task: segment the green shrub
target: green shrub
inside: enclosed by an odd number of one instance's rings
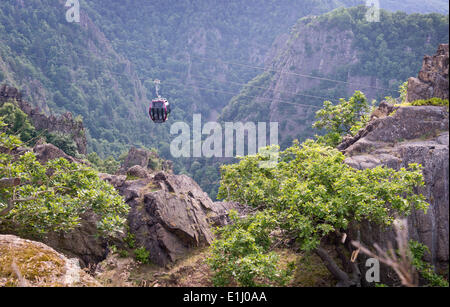
[[[6,125],[6,133],[19,136],[20,140],[24,142],[28,142],[32,140],[36,135],[36,131],[34,127],[29,120],[28,115],[21,110],[15,103],[11,102],[5,102],[0,108],[0,116],[3,120]],[[33,145],[32,143],[28,145]]]
[[[129,257],[129,252],[126,250],[122,250],[124,249],[118,251],[118,253],[119,257],[121,258],[125,258]]]
[[[149,258],[150,254],[146,249],[145,247],[141,247],[139,248],[138,248],[134,251],[135,255],[135,259],[139,262],[143,264],[148,264],[149,262]]]
[[[424,261],[423,258],[425,254],[430,252],[427,246],[416,241],[411,240],[409,243],[409,247],[411,251],[413,258],[413,265],[417,270],[422,277],[429,283],[429,286],[436,287],[449,287],[449,282],[441,276],[435,273],[434,267],[430,264]]]
[[[56,133],[46,133],[46,138],[47,142],[54,145],[65,152],[66,154],[71,156],[76,157],[78,152],[77,146],[72,136],[68,134]]]
[[[97,214],[99,218],[97,228],[101,234],[114,236],[122,231],[128,213],[129,207],[112,185],[99,178],[98,173],[93,169],[82,164],[72,163],[62,158],[48,161],[45,165],[39,162],[34,153],[30,151],[22,155],[5,153],[0,155],[0,178],[20,178],[22,185],[0,187],[0,223],[13,223],[16,229],[33,234],[44,234],[50,231],[69,231],[80,226],[81,222],[81,216],[85,213],[91,211]],[[18,137],[4,132],[6,126],[0,118],[0,146],[10,152],[14,149],[23,145]]]
[[[428,99],[423,99],[414,101],[410,103],[413,106],[445,106],[449,107],[449,100],[447,99],[443,99],[435,97]]]
[[[215,286],[229,286],[235,284],[240,286],[249,287],[272,284],[280,285],[284,285],[291,279],[293,269],[291,265],[285,270],[278,269],[279,257],[275,252],[270,251],[271,241],[269,235],[274,225],[274,220],[264,213],[260,212],[245,219],[238,218],[236,211],[232,211],[229,216],[234,223],[217,231],[221,238],[214,241],[211,247],[211,256],[206,260],[214,273],[212,279]]]
[[[130,232],[129,233],[128,225],[126,226],[127,230],[127,234],[124,240],[124,241],[130,249],[136,248],[135,247],[135,235]]]
[[[339,104],[333,105],[333,103],[329,101],[324,101],[322,109],[316,112],[317,121],[313,125],[314,128],[326,130],[327,134],[322,137],[318,137],[318,141],[330,146],[334,146],[338,145],[344,135],[350,134],[354,135],[362,128],[366,125],[370,118],[370,113],[372,106],[362,92],[356,91],[352,97],[348,101],[341,98]]]

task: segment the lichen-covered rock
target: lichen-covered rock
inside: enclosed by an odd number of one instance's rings
[[[433,97],[437,97],[443,99],[449,99],[449,44],[441,44],[438,48],[437,53],[432,56],[425,56],[423,60],[423,65],[421,70],[419,73],[417,78],[413,77],[408,79],[407,101],[410,102],[421,99],[428,99]]]
[[[86,286],[99,286],[100,284],[93,278],[80,269],[77,259],[69,259],[43,243],[22,239],[18,237],[10,235],[0,235],[0,287],[5,286],[56,286],[63,287]]]

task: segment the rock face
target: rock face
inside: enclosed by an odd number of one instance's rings
[[[448,129],[449,119],[447,107],[427,106],[408,106],[396,108],[392,106],[386,106],[384,102],[381,107],[385,110],[396,110],[393,115],[379,118],[373,120],[353,138],[347,138],[338,148],[344,152],[347,158],[344,162],[357,169],[371,168],[382,165],[395,169],[406,167],[412,163],[418,163],[422,165],[425,184],[425,188],[419,191],[426,197],[430,205],[427,215],[420,211],[414,211],[408,219],[410,238],[422,242],[430,248],[431,254],[430,261],[439,268],[448,267],[449,255],[449,179],[449,134]],[[386,231],[366,224],[361,230],[361,240],[369,246],[376,242],[384,246],[389,241],[394,242],[394,231]]]
[[[150,152],[146,150],[142,149],[138,149],[134,147],[132,147],[129,151],[122,166],[122,168],[126,170],[129,168],[137,165],[143,168],[147,168],[150,157]]]
[[[213,239],[213,235],[211,231],[211,224],[222,225],[227,223],[227,212],[233,208],[239,209],[238,204],[228,203],[214,203],[192,178],[184,175],[175,175],[164,172],[159,172],[147,178],[136,180],[126,180],[126,176],[103,175],[103,179],[108,181],[115,186],[131,207],[128,218],[129,230],[135,237],[137,247],[144,246],[150,253],[150,260],[159,265],[164,266],[179,259],[195,247],[200,247],[209,245]]]
[[[88,212],[81,216],[81,224],[78,228],[66,233],[50,233],[44,238],[39,240],[68,256],[78,258],[82,267],[86,267],[91,264],[95,264],[105,259],[108,253],[107,243],[105,239],[98,236],[97,224],[98,220],[97,216],[92,212]]]
[[[171,172],[173,164],[172,161],[165,160],[159,157],[157,153],[144,149],[140,149],[133,147],[131,147],[118,173],[119,175],[127,174],[134,177],[143,178],[147,177],[146,172],[150,171],[154,171],[157,169],[161,169],[165,171]]]
[[[421,99],[428,99],[434,97],[445,99],[449,98],[449,44],[441,44],[438,48],[437,53],[432,56],[425,56],[423,60],[423,65],[421,70],[418,75],[418,78],[413,77],[409,78],[408,83],[407,101],[410,102]]]
[[[78,259],[69,259],[62,255],[43,243],[22,239],[18,237],[10,235],[0,235],[0,287],[7,286],[53,286],[67,287],[82,286],[101,286],[98,282],[79,268]]]
[[[29,118],[34,127],[38,130],[46,130],[49,132],[55,132],[67,134],[71,136],[77,145],[77,149],[80,154],[87,154],[87,140],[85,134],[85,130],[82,122],[74,120],[71,113],[67,112],[59,116],[52,115],[48,116],[42,113],[38,108],[34,108],[27,102],[23,100],[20,92],[16,88],[5,85],[0,85],[0,105],[7,101],[14,100],[17,102],[21,110],[28,115]]]
[[[63,158],[69,161],[70,162],[78,163],[82,163],[82,161],[72,157],[68,155],[63,151],[57,147],[52,144],[37,144],[33,149],[34,152],[38,161],[44,164],[51,160],[57,159],[59,158]]]

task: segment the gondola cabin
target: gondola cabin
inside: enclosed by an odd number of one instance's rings
[[[163,123],[168,120],[168,115],[169,115],[171,111],[169,102],[164,98],[156,98],[152,100],[152,101],[149,108],[149,115],[153,122],[158,123]]]

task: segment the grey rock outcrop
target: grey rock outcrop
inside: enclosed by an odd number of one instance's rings
[[[393,115],[375,119],[371,122],[353,138],[347,138],[338,148],[346,154],[346,163],[355,168],[360,169],[372,168],[379,165],[383,165],[397,170],[412,163],[422,164],[425,184],[424,188],[417,191],[425,195],[430,205],[427,214],[414,210],[408,218],[409,234],[411,239],[417,240],[425,244],[430,248],[431,256],[428,260],[441,269],[448,267],[449,255],[449,204],[448,195],[449,181],[449,134],[448,130],[449,120],[447,107],[427,106],[404,106],[398,108]],[[365,223],[361,229],[361,239],[368,247],[375,243],[386,246],[388,241],[394,242],[394,234],[392,230],[384,230]]]
[[[193,248],[207,246],[212,242],[214,236],[211,230],[212,225],[219,226],[228,223],[227,214],[230,209],[239,209],[239,205],[232,203],[214,203],[192,178],[184,175],[175,175],[164,172],[159,172],[148,178],[136,180],[126,180],[126,176],[101,175],[103,179],[114,185],[130,206],[130,210],[128,218],[129,230],[135,237],[137,246],[143,246],[149,251],[151,261],[159,265],[164,266],[179,259],[185,255]]]
[[[131,167],[137,165],[143,168],[147,168],[150,157],[150,152],[147,150],[142,149],[138,149],[134,147],[131,147],[126,157],[122,166],[122,170],[127,170]]]
[[[440,44],[436,54],[432,56],[425,56],[423,60],[423,65],[421,70],[419,73],[417,78],[413,77],[408,79],[408,84],[407,101],[410,102],[421,99],[428,99],[433,97],[437,97],[443,99],[449,99],[449,44]]]
[[[139,165],[134,165],[127,170],[127,175],[132,177],[141,178],[147,178],[149,175],[146,169]]]
[[[68,155],[63,151],[57,147],[51,144],[37,144],[33,149],[34,152],[38,161],[44,164],[51,160],[57,159],[59,158],[63,158],[69,161],[69,162],[73,162],[80,163],[81,161],[72,157]]]

